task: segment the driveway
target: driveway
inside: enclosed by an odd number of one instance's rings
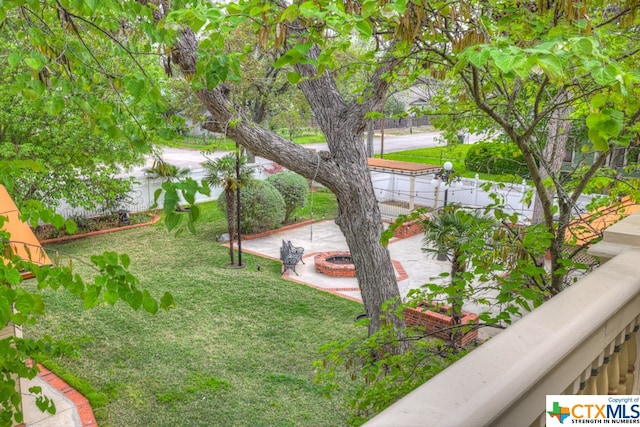
[[[441,132],[437,131],[421,131],[423,132],[397,136],[385,135],[384,142],[384,152],[387,153],[422,148],[435,147],[443,144],[439,140]],[[226,151],[216,151],[204,156],[200,150],[165,147],[161,149],[163,160],[181,168],[188,168],[196,170],[201,168],[201,164],[208,159],[214,159],[222,157],[230,152]],[[153,162],[153,157],[147,157],[145,165],[133,168],[125,174],[129,176],[139,177],[144,176],[144,169],[150,167]],[[314,144],[306,144],[305,147],[319,151],[328,149],[327,143],[318,143]],[[381,143],[381,139],[378,134],[374,139],[374,152],[380,155]],[[482,138],[478,135],[467,135],[466,140],[467,143],[474,143]],[[257,157],[255,163],[262,164],[267,164],[272,162],[268,159]]]

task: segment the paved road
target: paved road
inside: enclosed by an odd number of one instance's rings
[[[421,148],[434,147],[444,144],[439,141],[440,131],[428,131],[426,132],[416,133],[399,136],[395,136],[385,135],[384,142],[384,152],[387,153]],[[162,149],[162,156],[163,160],[181,168],[190,168],[196,170],[201,168],[201,164],[209,158],[213,159],[221,157],[228,153],[224,151],[217,151],[210,154],[206,157],[198,150],[192,149],[183,149],[166,147]],[[127,175],[136,176],[144,176],[143,169],[151,166],[153,159],[148,157],[145,166],[137,167],[127,173]],[[326,143],[319,143],[315,144],[307,144],[305,147],[319,151],[328,149]],[[378,134],[374,139],[374,152],[379,155],[381,147],[381,139]],[[467,143],[479,140],[481,136],[473,135],[469,135],[465,138]],[[271,161],[263,158],[256,158],[256,162],[259,164],[271,163]]]

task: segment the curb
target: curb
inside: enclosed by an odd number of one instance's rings
[[[69,241],[81,239],[119,231],[126,230],[152,225],[160,221],[160,216],[154,213],[154,218],[149,221],[142,223],[130,225],[121,226],[113,228],[72,235],[55,238],[41,240],[40,243],[43,244],[61,243]]]
[[[41,364],[37,364],[39,371],[38,376],[74,404],[80,418],[81,426],[84,427],[95,427],[97,424],[95,417],[88,399],[71,386]]]
[[[309,220],[301,222],[284,226],[276,229],[270,230],[260,233],[253,234],[247,235],[241,235],[241,239],[247,241],[256,239],[268,236],[280,232],[285,231],[312,224],[320,221],[312,220]]]

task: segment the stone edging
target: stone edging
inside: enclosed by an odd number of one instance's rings
[[[288,225],[276,229],[265,231],[265,232],[248,235],[241,235],[242,240],[247,240],[247,241],[268,236],[280,232],[301,227],[312,224],[317,221],[313,220],[305,221]]]
[[[77,234],[55,238],[41,240],[40,243],[43,244],[48,244],[65,242],[109,233],[125,230],[142,227],[158,223],[161,217],[157,214],[153,214],[154,218],[147,222],[143,223],[128,225],[85,233]]]
[[[88,399],[71,386],[41,364],[37,364],[39,371],[38,376],[59,392],[66,398],[73,403],[78,413],[82,427],[98,426],[96,420]]]

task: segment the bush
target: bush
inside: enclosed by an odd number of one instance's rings
[[[271,184],[279,191],[283,198],[285,203],[285,216],[284,223],[288,222],[292,213],[298,208],[302,208],[306,205],[308,192],[308,184],[305,178],[293,172],[283,172],[268,177],[266,180]]]
[[[285,203],[283,197],[275,187],[266,181],[256,181],[249,186],[243,187],[240,192],[241,206],[241,234],[252,234],[274,229],[282,225],[285,217]],[[226,216],[226,204],[225,195],[223,191],[218,198],[218,206]]]
[[[476,172],[503,175],[516,175],[521,177],[528,178],[529,174],[528,169],[522,157],[520,150],[513,144],[508,144],[500,142],[478,142],[470,147],[465,158],[465,166],[468,170]]]

